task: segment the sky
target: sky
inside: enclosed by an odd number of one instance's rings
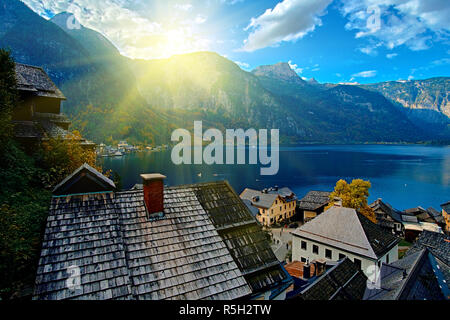
[[[450,0],[220,0],[21,0],[47,20],[59,12],[71,12],[82,25],[102,33],[126,56],[131,58],[152,59],[167,58],[173,55],[201,51],[214,51],[237,63],[243,69],[249,71],[261,65],[289,62],[292,68],[304,79],[315,78],[318,82],[347,83],[370,83],[393,80],[411,80],[450,75]]]

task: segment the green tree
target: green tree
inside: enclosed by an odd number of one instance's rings
[[[377,222],[375,214],[373,210],[369,207],[368,203],[369,191],[371,187],[371,183],[369,181],[365,181],[361,179],[355,179],[349,184],[344,180],[339,180],[330,196],[331,203],[327,208],[333,206],[333,201],[337,198],[341,199],[343,207],[352,208],[356,209],[359,213],[364,215],[370,220],[375,223]]]
[[[46,173],[44,177],[44,184],[49,187],[53,187],[85,163],[87,163],[101,172],[101,168],[96,166],[96,155],[94,150],[84,148],[84,147],[79,144],[82,139],[81,135],[78,131],[74,131],[69,135],[64,138],[53,138],[43,142],[40,156],[41,160],[41,166],[45,169]]]
[[[15,64],[10,55],[10,52],[4,49],[0,49],[0,149],[4,146],[10,138],[12,133],[11,114],[13,108],[17,102],[16,80],[15,73]]]

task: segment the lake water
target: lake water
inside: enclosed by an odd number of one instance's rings
[[[221,180],[227,180],[239,195],[246,187],[260,189],[272,186],[288,186],[301,198],[310,190],[331,191],[339,179],[351,180],[357,178],[368,180],[372,183],[370,201],[381,198],[401,210],[417,206],[432,207],[440,210],[439,205],[450,200],[450,147],[421,146],[371,145],[331,146],[322,145],[314,146],[280,147],[280,170],[276,176],[260,176],[260,165],[174,165],[171,160],[171,151],[138,153],[118,158],[102,158],[100,162],[105,170],[112,169],[121,175],[124,188],[130,188],[137,183],[141,183],[140,174],[158,172],[167,176],[166,184],[170,186]]]

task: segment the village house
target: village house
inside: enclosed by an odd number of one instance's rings
[[[386,203],[381,199],[378,199],[369,206],[375,211],[378,226],[379,225],[392,233],[402,237],[404,236],[404,228],[402,218],[402,213],[398,210],[394,209],[390,204]]]
[[[44,140],[59,137],[63,139],[71,137],[71,133],[68,131],[71,123],[65,115],[61,113],[61,104],[66,98],[42,68],[16,63],[15,69],[16,75],[17,87],[19,94],[19,104],[13,109],[12,118],[14,129],[16,139],[29,148],[33,148],[37,144]],[[97,145],[84,139],[82,139],[78,142],[84,147],[94,150]]]
[[[250,202],[250,205],[257,208],[260,212],[256,215],[256,219],[264,226],[268,226],[269,227],[275,224],[289,221],[295,214],[296,210],[297,198],[295,194],[287,187],[283,188],[274,187],[260,191],[250,189],[246,189],[241,193],[240,197],[242,200]]]
[[[309,191],[307,195],[298,202],[298,208],[301,218],[303,222],[307,222],[313,219],[320,214],[324,212],[325,208],[330,202],[330,197],[331,193],[322,191]]]
[[[445,230],[447,234],[450,234],[450,201],[441,205],[442,210],[442,214],[445,224]]]
[[[398,245],[400,239],[371,221],[361,214],[357,213],[355,209],[345,208],[338,206],[334,206],[323,213],[311,221],[292,232],[293,238],[293,242],[292,257],[293,261],[300,261],[304,262],[322,259],[333,261],[339,261],[347,257],[369,277],[375,267],[380,267],[382,262],[390,263],[398,260]]]
[[[234,190],[225,182],[219,182],[170,187],[164,185],[164,176],[160,174],[145,174],[141,176],[143,183],[132,190],[118,193],[113,182],[90,166],[85,164],[64,180],[54,189],[36,279],[34,299],[45,300],[77,299],[86,300],[122,299],[131,300],[178,300],[285,299],[286,291],[293,281],[276,258],[264,233]]]
[[[382,263],[380,280],[377,286],[367,288],[364,298],[366,300],[450,300],[450,237],[442,234],[426,231],[424,231],[415,243],[408,251],[402,259],[390,264]]]
[[[422,232],[427,231],[438,233],[443,233],[442,228],[438,224],[429,222],[424,222],[420,221],[418,217],[414,215],[410,214],[405,214],[405,212],[402,216],[403,225],[405,230],[404,235],[405,240],[412,243],[419,237]]]

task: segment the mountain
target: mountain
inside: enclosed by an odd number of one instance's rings
[[[402,110],[410,120],[417,124],[419,127],[426,128],[437,136],[446,137],[450,136],[450,104],[449,100],[450,78],[446,77],[438,77],[424,80],[398,81],[394,81],[365,85],[360,87],[373,91],[379,92]]]
[[[68,13],[57,15],[50,21],[45,20],[19,0],[9,0],[0,4],[0,47],[5,47],[10,49],[14,58],[17,62],[43,67],[68,98],[62,109],[73,121],[73,127],[81,131],[84,136],[97,142],[111,142],[127,138],[134,143],[153,143],[162,139],[166,139],[169,125],[151,109],[146,107],[146,103],[137,90],[135,77],[127,64],[128,60],[104,37],[98,33],[82,26],[78,29],[68,29],[65,20],[69,17]]]
[[[18,0],[11,0],[0,5],[0,47],[10,47],[17,62],[43,66],[69,99],[64,105],[64,111],[73,121],[73,126],[93,141],[110,143],[125,139],[134,144],[167,143],[174,128],[192,128],[194,120],[204,120],[204,127],[229,128],[279,128],[284,142],[352,143],[361,142],[410,142],[449,138],[443,121],[442,126],[430,125],[404,111],[412,109],[399,106],[398,101],[394,101],[396,89],[390,93],[388,83],[385,87],[320,84],[315,81],[306,82],[286,63],[259,67],[251,72],[244,71],[233,62],[215,53],[203,52],[175,56],[169,59],[155,60],[133,60],[122,56],[112,43],[101,34],[76,23],[72,15],[67,13],[58,14],[49,21],[40,17]],[[423,96],[427,94],[429,98],[418,101],[437,101],[433,111],[439,117],[443,116],[442,110],[447,110],[445,99],[437,99],[447,93],[446,88],[435,91],[443,85],[436,84],[432,86],[423,86]],[[68,28],[68,20],[77,28]]]

